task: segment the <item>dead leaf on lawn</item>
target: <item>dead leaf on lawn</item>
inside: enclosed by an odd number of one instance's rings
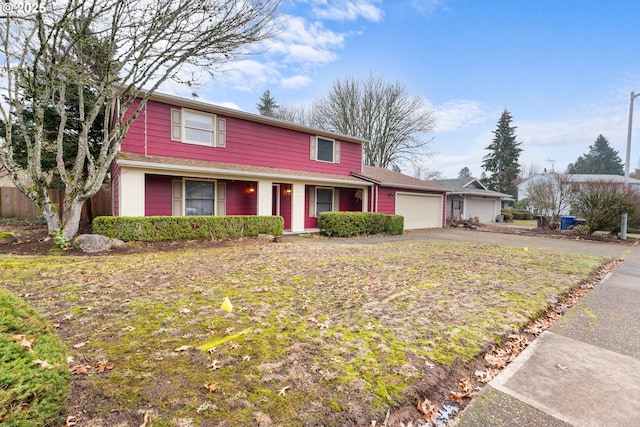
[[[149,411],[145,411],[144,414],[143,423],[139,426],[142,427],[147,427],[151,421],[151,412]]]
[[[28,351],[32,353],[34,352],[32,348],[33,343],[35,339],[36,338],[27,339],[25,335],[19,334],[21,335],[14,335],[12,338],[17,342],[21,345],[19,346],[25,347]]]
[[[288,389],[290,389],[290,386],[286,386],[282,388],[281,388],[278,393],[278,396],[285,396]]]
[[[175,349],[174,348],[174,352],[183,352],[188,350],[192,348],[193,347],[188,345],[184,345],[179,347]]]
[[[85,341],[83,342],[79,342],[73,345],[72,347],[75,349],[79,349],[85,347],[88,342],[89,341]]]
[[[418,399],[417,407],[418,411],[423,415],[423,419],[428,420],[426,421],[434,422],[438,419],[439,415],[439,408],[437,404],[432,404],[429,400],[425,398],[422,402]]]
[[[220,368],[221,366],[219,361],[217,360],[215,360],[207,367],[211,370],[216,370]]]
[[[100,373],[113,369],[114,365],[110,364],[103,360],[96,359],[92,361],[88,361],[84,363],[77,364],[70,367],[70,372],[73,374],[88,375],[89,372]]]
[[[66,418],[64,427],[70,427],[74,426],[78,424],[77,420],[79,420],[79,416],[69,415]]]
[[[47,360],[43,360],[38,359],[34,360],[34,363],[44,368],[48,369],[52,369],[56,366],[50,364]]]
[[[219,383],[220,382],[215,382],[217,383],[213,383],[209,384],[205,383],[204,386],[209,392],[214,392],[217,390]]]
[[[180,311],[180,313],[186,314],[191,313],[191,309],[187,308],[182,308],[178,311]]]
[[[475,376],[478,377],[479,381],[483,383],[489,383],[496,376],[497,372],[497,371],[490,369],[487,369],[483,370],[476,370],[474,373]]]
[[[470,379],[465,377],[459,381],[458,388],[458,392],[451,392],[449,398],[458,401],[462,401],[463,398],[468,397],[472,397],[477,393],[473,386]]]

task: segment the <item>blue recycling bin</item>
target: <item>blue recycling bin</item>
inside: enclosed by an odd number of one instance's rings
[[[560,229],[563,230],[570,230],[574,227],[573,226],[576,221],[576,217],[574,216],[565,216],[561,217],[560,225]]]

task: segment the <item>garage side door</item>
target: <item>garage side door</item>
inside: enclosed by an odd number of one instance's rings
[[[404,227],[406,230],[424,228],[442,228],[442,196],[407,194],[400,194],[396,193],[396,214],[404,216]]]
[[[473,217],[478,217],[481,223],[486,223],[495,222],[496,210],[496,200],[476,199],[471,199],[470,215]]]

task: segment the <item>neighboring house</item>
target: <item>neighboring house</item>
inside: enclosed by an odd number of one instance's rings
[[[480,222],[485,223],[496,222],[497,217],[501,214],[501,209],[514,199],[508,194],[488,190],[477,178],[462,178],[460,179],[452,179],[436,180],[436,182],[450,189],[447,195],[447,199],[446,216],[452,220],[458,221],[458,220],[478,218]]]
[[[580,185],[592,181],[605,181],[623,184],[625,181],[624,176],[603,174],[557,174],[553,172],[535,175],[525,180],[518,185],[518,200],[522,200],[528,197],[529,188],[534,185],[540,184],[554,180],[560,175],[565,180],[563,183],[569,186],[577,188]],[[629,177],[629,184],[640,192],[640,180]],[[561,215],[570,215],[570,206],[564,206],[558,214]]]
[[[285,230],[296,232],[317,228],[318,213],[325,211],[344,211],[398,213],[408,215],[409,225],[441,227],[445,192],[441,187],[405,176],[389,182],[376,180],[376,169],[362,168],[362,139],[290,123],[272,118],[164,94],[155,94],[149,101],[140,117],[134,122],[122,142],[120,152],[112,168],[113,214],[122,216],[237,215],[278,215],[284,218]],[[390,192],[422,194],[439,200],[440,208],[423,211],[424,203],[410,204],[408,196],[397,199],[397,205],[381,199],[380,188]],[[433,214],[437,219],[419,219]]]

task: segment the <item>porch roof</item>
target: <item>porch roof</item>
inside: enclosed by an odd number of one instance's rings
[[[371,186],[371,183],[351,175],[330,174],[297,170],[221,162],[161,156],[147,156],[140,154],[120,152],[116,160],[117,164],[121,166],[155,170],[159,173],[199,173],[212,174],[227,178],[252,178],[256,179],[263,178],[282,180],[289,180],[306,181],[319,184],[337,184],[355,186]]]

